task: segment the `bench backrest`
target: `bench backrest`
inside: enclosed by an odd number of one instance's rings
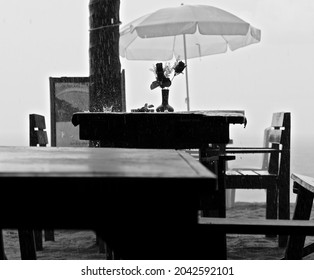
[[[48,142],[48,139],[46,129],[45,117],[41,115],[37,114],[30,114],[29,117],[29,142],[30,146],[38,146],[36,145],[43,146],[47,146]]]

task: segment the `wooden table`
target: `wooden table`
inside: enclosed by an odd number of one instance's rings
[[[134,112],[130,113],[122,112],[81,112],[73,114],[72,119],[73,126],[79,126],[80,140],[93,140],[100,141],[100,146],[107,147],[151,148],[168,149],[199,149],[200,161],[210,169],[219,175],[217,188],[220,190],[217,196],[212,202],[204,202],[202,207],[203,213],[207,216],[212,215],[213,209],[217,216],[225,217],[225,190],[223,182],[224,163],[216,164],[206,161],[209,156],[208,149],[210,145],[221,151],[216,154],[224,153],[225,145],[230,142],[230,124],[241,124],[245,127],[247,123],[244,111],[238,110],[209,110],[205,111],[198,111],[166,113],[152,113]]]
[[[204,216],[212,216],[225,217],[225,190],[223,174],[225,165],[221,161],[214,164],[210,162],[206,162],[209,156],[208,151],[209,146],[213,146],[219,150],[217,154],[224,153],[225,145],[230,142],[230,124],[241,124],[245,126],[247,122],[244,111],[228,110],[208,110],[202,111],[154,113],[134,112],[129,113],[123,112],[81,112],[73,114],[72,119],[73,126],[79,126],[79,136],[81,140],[92,140],[99,141],[99,145],[103,147],[153,148],[154,149],[199,149],[200,161],[209,169],[215,172],[218,176],[216,187],[217,191],[211,196],[203,196],[200,207]],[[226,237],[222,235],[215,239],[216,244],[221,244],[221,246],[226,246]],[[181,208],[179,215],[183,215]],[[224,254],[221,258],[226,258]]]
[[[100,140],[102,146],[117,147],[144,148],[188,149],[189,148],[200,148],[211,143],[227,144],[230,140],[229,133],[229,124],[242,124],[246,125],[246,119],[244,111],[237,111],[226,110],[222,111],[200,111],[165,113],[150,113],[134,112],[130,113],[120,112],[81,112],[73,114],[72,119],[73,126],[79,125],[80,140]]]
[[[86,148],[70,147],[66,148],[48,147],[0,147],[1,212],[0,217],[0,228],[64,228],[93,229],[124,259],[217,259],[219,250],[208,234],[203,237],[197,224],[197,219],[200,197],[211,195],[215,188],[216,176],[185,152],[178,150],[107,148]]]

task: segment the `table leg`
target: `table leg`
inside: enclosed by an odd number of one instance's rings
[[[36,253],[36,249],[35,242],[34,233],[33,229],[18,229],[19,241],[20,245],[21,257],[22,260],[36,260],[37,258]]]

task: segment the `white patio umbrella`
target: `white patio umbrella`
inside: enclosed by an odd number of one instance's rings
[[[227,52],[228,48],[233,51],[251,44],[260,42],[261,35],[261,31],[253,27],[248,23],[234,15],[230,13],[215,7],[204,5],[183,5],[176,7],[164,8],[143,16],[122,27],[120,31],[120,35],[119,52],[121,56],[129,60],[145,60],[166,61],[183,57],[187,65],[187,59],[223,53]],[[190,108],[189,91],[187,66],[185,70],[186,78],[186,87],[187,95],[186,99],[188,112]]]

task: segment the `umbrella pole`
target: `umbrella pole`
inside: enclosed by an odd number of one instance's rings
[[[186,95],[187,95],[186,99],[187,107],[187,111],[190,111],[190,106],[189,93],[188,76],[188,67],[186,66],[185,70],[186,72]],[[187,60],[186,43],[186,38],[184,33],[183,35],[184,51],[185,62],[186,64],[187,65]]]

